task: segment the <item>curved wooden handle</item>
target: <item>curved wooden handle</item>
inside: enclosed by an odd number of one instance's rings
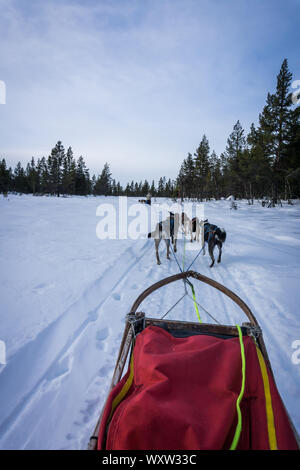
[[[135,314],[139,306],[146,297],[156,290],[168,284],[173,282],[191,277],[210,285],[223,293],[233,300],[243,311],[249,320],[251,325],[255,326],[259,325],[255,317],[245,302],[238,296],[230,290],[214,280],[207,277],[197,272],[193,271],[186,271],[170,276],[159,281],[152,285],[148,288],[137,298],[132,307],[130,313]]]

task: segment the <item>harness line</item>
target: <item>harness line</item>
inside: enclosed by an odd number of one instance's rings
[[[201,317],[199,312],[198,305],[196,301],[195,290],[193,285],[189,280],[185,279],[182,281],[184,282],[185,290],[185,294],[165,313],[162,318],[163,318],[180,302],[185,295],[188,295],[186,287],[186,283],[188,283],[192,291],[193,300],[197,316],[199,323],[202,323]],[[176,255],[173,249],[172,244],[173,243],[170,243],[171,249],[177,264],[181,272],[184,272],[185,257],[186,245],[186,240],[185,235],[183,232],[184,242],[184,247],[183,262],[183,266],[182,270],[181,268]],[[211,315],[210,316],[213,318]]]
[[[185,290],[184,295],[160,318],[162,319],[166,317],[175,306],[179,304],[179,303],[186,295],[193,301],[199,323],[203,323],[199,312],[198,306],[209,316],[218,324],[220,324],[200,303],[196,301],[195,289],[191,281],[187,279],[183,279]],[[180,272],[185,272],[190,270],[190,268],[194,263],[204,248],[204,244],[192,262],[189,266],[187,270],[184,269],[185,262],[186,242],[185,234],[183,231],[184,242],[183,263],[183,267],[181,268],[177,257],[175,253],[171,242],[170,244],[171,250]],[[192,293],[192,297],[187,293],[186,283],[190,286]]]
[[[195,300],[195,301],[198,307],[199,307],[214,321],[218,324],[221,325],[221,323],[210,314],[200,303]],[[190,300],[194,300],[189,294],[186,294],[192,299]]]
[[[241,353],[242,367],[242,381],[240,393],[237,400],[236,405],[238,420],[235,432],[232,443],[230,447],[230,450],[236,450],[239,440],[242,429],[242,414],[240,408],[240,403],[243,397],[245,388],[245,376],[246,364],[244,346],[243,341],[243,337],[241,329],[239,325],[236,325],[237,329],[238,329],[240,346]]]

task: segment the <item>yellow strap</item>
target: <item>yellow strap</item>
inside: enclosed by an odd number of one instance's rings
[[[236,428],[232,443],[229,450],[236,450],[240,437],[242,430],[242,412],[241,414],[240,404],[242,400],[244,395],[246,375],[246,363],[244,346],[243,339],[242,331],[239,325],[236,326],[238,330],[240,346],[241,355],[242,369],[242,376],[241,389],[236,403],[237,417],[238,419]]]
[[[194,287],[192,283],[190,283],[194,302],[194,304],[197,315],[199,323],[203,323],[202,322],[199,312],[198,307],[196,300]]]
[[[194,287],[192,283],[189,283],[192,291],[193,299],[195,308],[199,323],[203,323],[202,322],[198,308],[196,300],[195,292]],[[183,261],[183,265],[182,272],[184,272],[185,260],[186,243],[186,239],[184,234],[183,233],[184,237],[184,246]]]
[[[112,406],[109,418],[109,422],[110,421],[114,412],[116,408],[125,397],[127,394],[132,384],[134,376],[133,359],[133,353],[131,354],[130,367],[130,372],[128,377],[120,392],[119,393],[114,399],[112,403]]]
[[[274,416],[273,412],[272,403],[269,379],[266,364],[260,349],[256,345],[256,349],[261,371],[263,381],[265,398],[268,434],[270,450],[278,450],[277,446],[276,431],[274,421]]]

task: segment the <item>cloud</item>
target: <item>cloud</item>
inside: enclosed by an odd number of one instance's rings
[[[263,105],[266,93],[274,83],[283,56],[280,47],[274,52],[274,41],[277,45],[287,33],[288,20],[293,21],[289,13],[295,9],[295,2],[286,2],[286,12],[282,14],[275,2],[207,1],[152,0],[92,1],[25,1],[0,0],[1,13],[0,26],[2,33],[0,78],[7,83],[7,104],[1,107],[1,151],[13,161],[26,149],[25,162],[29,153],[39,158],[42,149],[51,149],[60,138],[66,146],[72,145],[76,155],[83,154],[91,170],[99,173],[105,161],[110,161],[114,176],[123,180],[130,178],[157,178],[163,174],[175,178],[182,160],[190,152],[194,151],[204,133],[208,136],[211,146],[219,153],[224,149],[227,137],[238,118],[247,127],[258,115]],[[290,56],[296,46],[292,42]],[[276,25],[276,37],[273,29]]]

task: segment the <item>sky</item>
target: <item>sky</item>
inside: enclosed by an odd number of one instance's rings
[[[0,157],[5,158],[8,165],[14,167],[19,160],[24,165],[33,157],[48,156],[59,139],[67,149],[71,145],[76,157],[83,156],[92,175],[100,173],[105,162],[109,163],[114,178],[124,183],[133,180],[157,180],[162,176],[176,178],[181,164],[189,152],[193,154],[205,133],[211,148],[219,154],[225,149],[227,138],[238,119],[247,133],[252,122],[257,123],[258,116],[264,106],[267,93],[275,91],[276,79],[283,59],[287,58],[294,80],[300,79],[299,43],[300,35],[300,0],[133,0],[0,0],[0,80],[6,84],[6,104],[0,104]]]

